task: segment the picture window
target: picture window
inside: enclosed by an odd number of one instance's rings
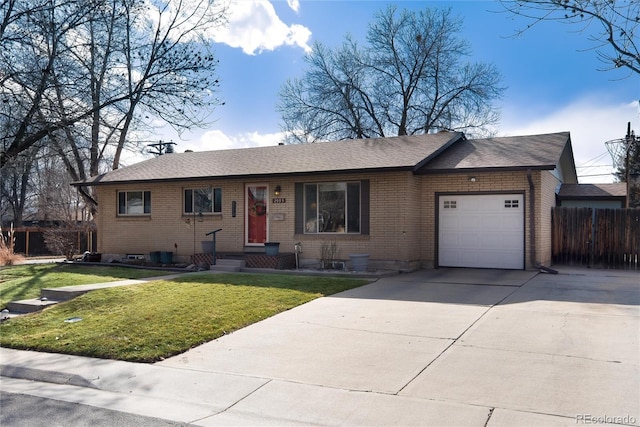
[[[360,182],[337,182],[331,183],[304,184],[304,209],[305,227],[304,232],[309,234],[318,233],[361,233],[361,189]]]

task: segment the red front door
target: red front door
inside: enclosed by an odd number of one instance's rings
[[[268,189],[267,185],[247,185],[246,190],[246,245],[259,245],[267,242],[267,215]]]

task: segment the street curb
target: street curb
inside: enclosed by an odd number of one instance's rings
[[[71,385],[81,387],[97,389],[97,387],[85,378],[74,374],[68,374],[60,372],[48,371],[38,369],[28,368],[10,365],[0,365],[0,376],[28,380],[65,385]]]

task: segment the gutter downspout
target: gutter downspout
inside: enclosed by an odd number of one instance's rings
[[[529,215],[530,223],[529,225],[530,229],[530,258],[531,262],[536,268],[548,273],[554,274],[558,274],[558,271],[542,265],[536,260],[535,249],[535,239],[536,235],[535,222],[535,201],[534,186],[531,169],[527,169],[527,178],[529,185],[529,201],[530,217]]]

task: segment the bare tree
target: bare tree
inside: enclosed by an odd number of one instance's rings
[[[518,32],[520,34],[542,21],[557,21],[575,26],[578,32],[587,33],[599,58],[606,64],[605,71],[617,68],[627,68],[632,73],[640,73],[640,47],[638,43],[638,27],[640,23],[640,3],[636,0],[500,0],[504,8],[510,13],[528,18],[533,22]]]
[[[475,134],[487,133],[490,125],[497,123],[500,115],[492,102],[501,97],[500,76],[494,65],[464,62],[470,51],[469,44],[458,36],[463,20],[452,15],[450,9],[427,9],[421,12],[401,11],[392,6],[378,14],[369,27],[366,47],[361,47],[348,36],[340,48],[331,49],[317,42],[306,60],[308,69],[302,78],[287,81],[281,89],[278,109],[282,116],[284,130],[290,143],[417,134],[443,129],[459,130]]]
[[[77,188],[70,186],[71,178],[66,169],[63,162],[51,147],[40,147],[34,146],[9,162],[0,171],[0,199],[2,207],[2,218],[13,221],[17,226],[26,220],[59,221],[70,223],[89,220],[90,209],[78,193]]]
[[[2,12],[2,29],[0,33],[0,114],[1,141],[0,167],[4,167],[7,162],[45,138],[49,133],[72,124],[83,117],[74,116],[65,119],[56,114],[52,108],[51,89],[54,68],[64,52],[63,41],[77,28],[87,21],[91,8],[90,2],[70,0],[35,0],[31,2],[8,0],[0,4]],[[46,117],[46,121],[40,120],[42,116]]]
[[[2,219],[10,218],[11,222],[19,226],[26,219],[25,210],[27,206],[27,202],[32,199],[32,194],[30,186],[30,177],[33,169],[34,155],[25,155],[13,160],[0,170],[0,200]],[[36,151],[32,147],[31,151]]]
[[[35,219],[46,221],[62,221],[66,223],[78,223],[90,220],[88,213],[89,209],[75,187],[71,187],[71,178],[64,166],[63,162],[50,148],[44,147],[34,164],[30,178],[30,190],[32,194],[32,208],[35,212]]]
[[[40,0],[40,10],[19,16],[15,8],[2,11],[15,17],[0,40],[5,55],[0,55],[3,68],[15,63],[15,71],[7,72],[1,93],[6,109],[0,106],[0,120],[4,121],[7,132],[2,138],[2,164],[37,142],[46,139],[62,157],[73,179],[81,180],[99,173],[101,165],[105,168],[118,168],[123,150],[130,146],[133,135],[159,118],[180,130],[206,124],[206,114],[220,102],[215,95],[218,83],[214,76],[217,63],[205,36],[210,29],[224,23],[225,6],[215,6],[211,0],[188,1],[176,0],[151,4],[142,0]],[[30,28],[24,20],[34,21]],[[21,31],[21,37],[12,37]],[[108,158],[111,164],[103,165]]]

